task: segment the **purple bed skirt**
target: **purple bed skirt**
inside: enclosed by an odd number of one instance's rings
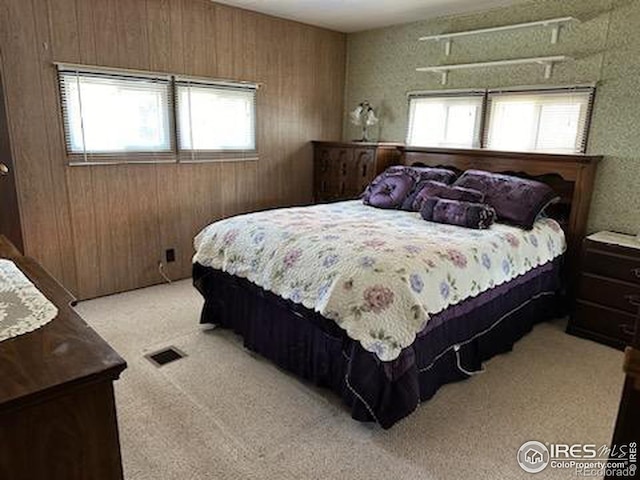
[[[339,394],[350,409],[353,418],[360,421],[377,421],[385,430],[415,410],[421,401],[429,400],[443,384],[466,379],[481,368],[482,362],[498,354],[510,351],[515,343],[533,328],[536,323],[556,317],[560,310],[559,291],[561,287],[560,260],[539,267],[509,282],[434,315],[412,345],[404,349],[396,360],[382,363],[374,354],[363,349],[359,343],[350,339],[336,324],[313,311],[266,291],[244,279],[198,264],[193,266],[193,282],[205,299],[200,323],[209,323],[232,329],[243,337],[245,347],[271,360],[281,367],[320,386],[327,387]]]

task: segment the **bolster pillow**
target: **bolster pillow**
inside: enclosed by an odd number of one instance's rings
[[[484,200],[484,193],[473,189],[463,187],[447,185],[443,183],[432,181],[425,181],[413,190],[417,192],[414,196],[409,195],[403,204],[403,210],[407,210],[420,212],[424,201],[430,197],[435,197],[453,200],[457,200],[474,203],[482,203]]]
[[[445,199],[434,197],[429,197],[423,203],[420,211],[421,215],[425,220],[433,222],[455,225],[468,228],[479,229],[487,229],[495,222],[496,216],[496,212],[491,206],[484,204],[467,202],[458,200]]]

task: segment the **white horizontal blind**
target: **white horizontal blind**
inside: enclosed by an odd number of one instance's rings
[[[407,144],[411,146],[467,148],[480,148],[482,116],[485,92],[465,92],[460,93],[444,94],[440,93],[413,95],[409,95],[409,123],[407,137]]]
[[[486,148],[497,150],[518,151],[539,151],[563,153],[585,153],[594,93],[594,87],[577,87],[575,88],[521,91],[490,91],[488,95],[488,126],[486,136]]]
[[[172,111],[171,80],[169,76],[117,73],[111,70],[68,68],[60,66],[58,71],[67,151],[72,163],[107,163],[123,161],[173,161],[175,157],[172,138]]]
[[[175,85],[178,143],[181,161],[240,160],[257,159],[256,140],[256,84],[205,82],[201,80],[177,79]]]

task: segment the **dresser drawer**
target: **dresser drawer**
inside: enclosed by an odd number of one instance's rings
[[[357,196],[361,194],[376,176],[376,151],[373,149],[356,149],[354,152],[353,172],[351,174],[351,178],[353,182],[353,189],[356,195]]]
[[[624,333],[634,328],[635,322],[635,316],[630,314],[580,300],[576,302],[576,308],[572,318],[570,328],[577,329],[583,332],[588,332],[606,341],[610,344],[615,344],[621,346],[630,343],[632,338],[630,333]]]
[[[340,199],[349,198],[352,194],[348,190],[347,180],[348,167],[353,161],[353,150],[346,148],[328,148],[316,147],[314,154],[314,196],[316,201],[331,201]]]
[[[629,312],[631,314],[637,313],[638,308],[629,302],[628,295],[640,295],[640,285],[636,285],[617,281],[601,276],[584,273],[580,277],[578,291],[578,297],[579,299]]]
[[[624,281],[634,283],[640,285],[640,258],[616,254],[593,249],[588,249],[584,251],[583,260],[583,271]]]

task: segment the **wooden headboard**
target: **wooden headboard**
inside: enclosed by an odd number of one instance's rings
[[[414,147],[400,147],[402,154],[401,164],[410,165],[439,166],[456,170],[460,172],[470,169],[477,169],[535,179],[551,186],[561,198],[560,202],[549,210],[549,215],[557,219],[565,230],[568,246],[567,256],[570,263],[574,265],[581,241],[585,234],[596,168],[601,156],[531,153],[523,153],[481,150],[430,148]]]

